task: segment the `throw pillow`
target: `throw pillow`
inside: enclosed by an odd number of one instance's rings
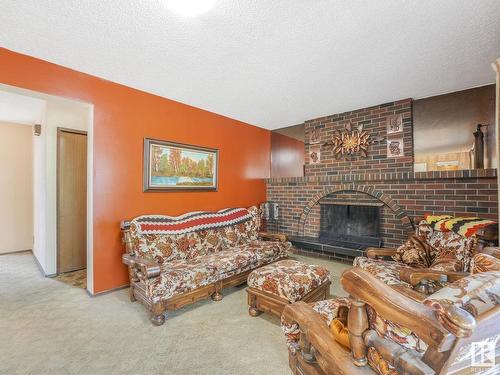
[[[431,266],[437,254],[437,250],[427,243],[423,237],[419,237],[412,234],[406,242],[397,249],[395,254],[392,257],[395,261],[404,263],[412,267],[419,268],[427,268]]]
[[[343,346],[350,349],[349,332],[348,330],[341,321],[340,319],[334,319],[331,323],[330,328],[333,335],[336,341]]]

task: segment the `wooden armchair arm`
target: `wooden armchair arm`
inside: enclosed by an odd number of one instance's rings
[[[137,257],[133,255],[127,254],[123,254],[122,259],[123,263],[134,269],[136,275],[140,280],[144,280],[156,277],[160,275],[161,270],[160,265],[156,262],[148,259]]]
[[[463,272],[442,271],[438,270],[426,269],[402,269],[399,274],[401,280],[408,283],[413,286],[416,286],[420,281],[424,279],[436,281],[441,281],[444,275],[446,278],[445,282],[453,282],[469,275],[469,273]]]
[[[366,249],[366,256],[373,259],[393,256],[396,252],[396,249],[390,248],[380,248],[370,247]]]
[[[354,298],[368,304],[383,318],[407,328],[413,332],[425,342],[440,352],[447,351],[452,347],[459,332],[461,336],[469,335],[474,327],[475,321],[470,314],[468,320],[461,317],[465,311],[457,308],[451,308],[446,312],[448,327],[442,323],[438,315],[429,307],[401,293],[389,286],[365,270],[356,267],[344,272],[341,277],[341,282],[344,290]],[[350,316],[349,324],[353,323]]]
[[[277,233],[262,232],[258,232],[258,237],[274,241],[285,242],[287,241],[287,237],[285,234]]]
[[[282,314],[282,319],[290,323],[294,323],[298,324],[301,333],[300,344],[300,351],[297,355],[302,357],[305,362],[310,363],[317,363],[326,374],[339,374],[348,375],[352,374],[356,375],[373,374],[373,372],[368,366],[362,367],[355,366],[352,362],[351,352],[339,344],[335,339],[329,328],[319,314],[310,306],[303,302],[297,302],[286,306]]]

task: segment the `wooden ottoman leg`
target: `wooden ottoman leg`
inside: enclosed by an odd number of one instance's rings
[[[253,317],[257,317],[258,316],[261,314],[261,311],[258,310],[254,307],[249,307],[249,315]]]
[[[257,304],[257,297],[249,290],[247,290],[248,294],[248,301],[249,309],[248,311],[250,316],[255,317],[260,315],[262,313],[256,308]]]

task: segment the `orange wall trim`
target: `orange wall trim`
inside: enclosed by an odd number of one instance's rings
[[[137,215],[154,213],[175,215],[194,210],[214,210],[226,207],[249,206],[266,200],[265,178],[269,177],[270,159],[270,132],[229,118],[98,78],[31,57],[0,48],[0,83],[94,104],[94,115],[93,226],[94,292],[99,293],[128,283],[127,271],[121,261],[122,250],[119,227],[120,220],[132,218]],[[144,137],[173,141],[219,149],[219,188],[217,192],[142,192],[142,151]]]

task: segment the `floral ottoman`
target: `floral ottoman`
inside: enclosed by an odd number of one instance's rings
[[[314,302],[328,298],[330,283],[330,273],[326,268],[319,266],[306,264],[292,260],[281,260],[258,269],[249,274],[247,282],[248,303],[250,316],[257,316],[262,312],[267,312],[280,317],[282,312],[286,305],[297,301]]]

